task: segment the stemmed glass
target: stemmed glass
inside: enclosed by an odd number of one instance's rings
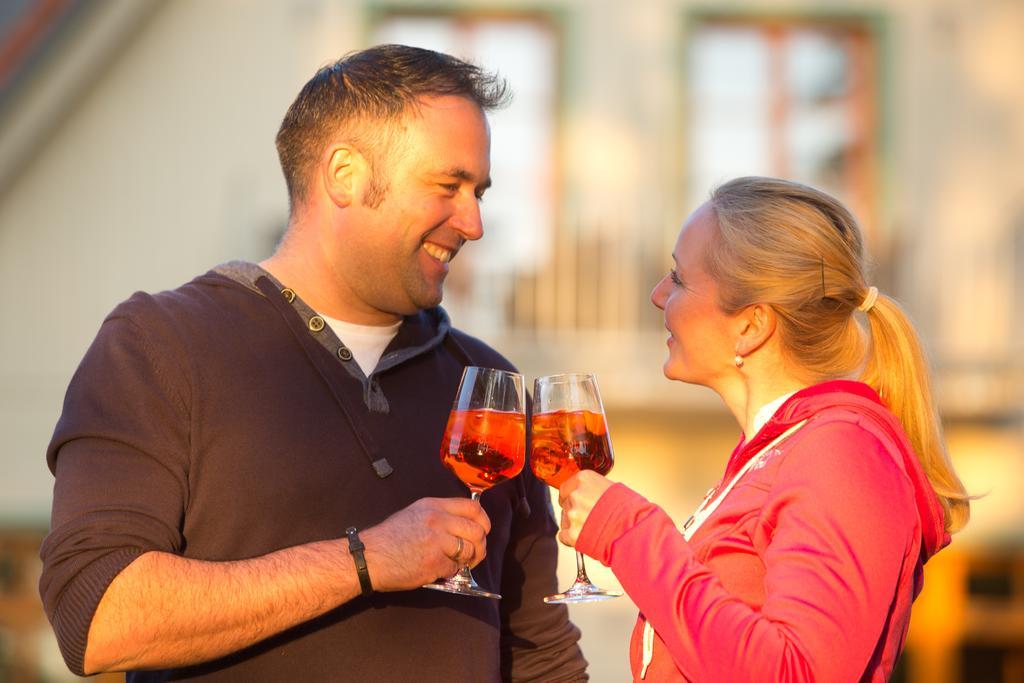
[[[558,374],[535,379],[531,422],[532,428],[531,469],[537,477],[556,489],[568,478],[580,470],[593,470],[603,475],[611,470],[614,460],[603,407],[595,376],[590,374]],[[603,589],[593,584],[586,574],[583,555],[576,551],[577,577],[572,586],[564,592],[545,597],[544,602],[553,604],[588,602],[620,597],[623,593]]]
[[[465,368],[441,444],[440,454],[443,464],[470,489],[472,500],[478,500],[483,491],[520,473],[525,463],[525,441],[524,380],[521,374],[501,370],[469,366]],[[453,578],[424,585],[428,588],[466,595],[500,599],[501,595],[483,590],[475,581],[468,566],[464,566]]]

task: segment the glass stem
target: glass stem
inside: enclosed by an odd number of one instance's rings
[[[576,583],[589,584],[590,580],[587,576],[584,563],[584,558],[583,554],[576,550],[577,574]]]
[[[475,582],[471,574],[471,572],[468,563],[463,565],[459,571],[459,574],[464,581],[470,584],[474,584]],[[475,501],[479,501],[482,491],[478,489],[471,489],[471,500]]]

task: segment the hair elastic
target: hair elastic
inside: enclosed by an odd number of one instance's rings
[[[879,293],[877,287],[871,286],[868,291],[862,303],[857,308],[858,311],[867,313],[874,305],[877,299]]]

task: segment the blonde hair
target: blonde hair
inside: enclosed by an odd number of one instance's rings
[[[946,529],[952,533],[964,528],[969,518],[969,498],[948,457],[930,384],[929,370],[919,338],[911,322],[896,301],[881,293],[866,314],[867,328],[853,315],[868,294],[861,232],[853,215],[838,201],[817,189],[785,180],[747,176],[730,181],[713,191],[710,202],[716,213],[718,229],[709,246],[705,266],[719,287],[719,307],[731,314],[757,302],[770,304],[775,313],[786,359],[819,381],[856,376],[875,389],[900,421],[943,508]]]

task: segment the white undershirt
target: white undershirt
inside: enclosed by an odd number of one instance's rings
[[[783,403],[796,393],[795,391],[783,395],[761,407],[755,415],[753,423],[753,433],[746,438],[748,443],[774,415],[777,410],[781,407]]]
[[[379,326],[359,325],[328,317],[321,314],[321,316],[339,338],[352,353],[354,359],[367,377],[371,374],[376,367],[386,347],[396,335],[401,324],[401,320],[389,326]]]

